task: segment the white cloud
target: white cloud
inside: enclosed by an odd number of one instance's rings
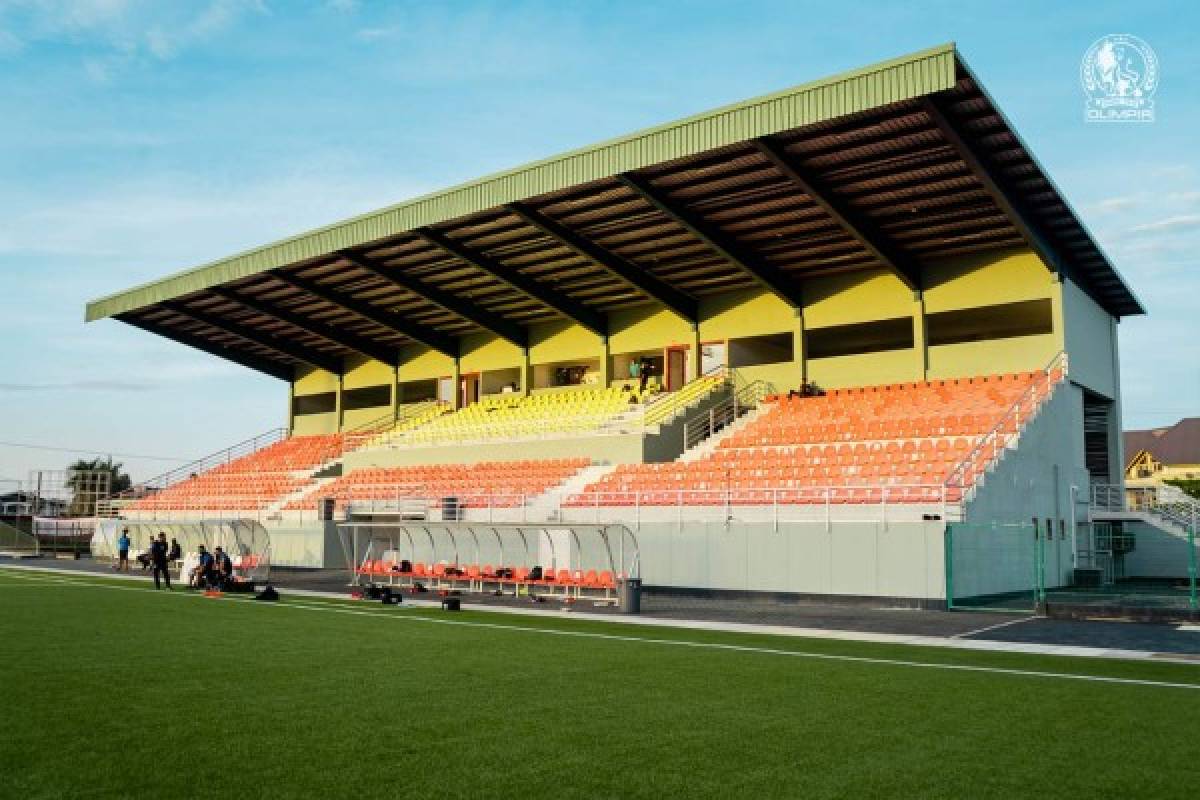
[[[1143,202],[1142,198],[1137,196],[1119,196],[1105,199],[1088,206],[1086,210],[1098,214],[1105,214],[1126,211],[1131,209],[1139,205]]]
[[[1131,235],[1144,235],[1169,234],[1196,229],[1200,229],[1200,214],[1190,214],[1186,215],[1179,215],[1156,221],[1133,226],[1126,232]]]
[[[105,380],[75,380],[53,383],[12,383],[0,382],[0,392],[67,391],[71,392],[84,391],[140,392],[150,391],[154,388],[153,384],[127,381]]]
[[[211,0],[195,11],[183,4],[118,0],[32,0],[0,9],[0,15],[5,12],[17,33],[0,32],[0,56],[15,45],[45,42],[87,46],[94,51],[79,63],[86,77],[94,83],[109,84],[124,68],[168,60],[188,49],[202,45],[231,27],[245,15],[266,13],[267,9],[261,0]]]

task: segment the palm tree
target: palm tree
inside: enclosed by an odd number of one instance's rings
[[[66,484],[74,493],[67,512],[69,516],[94,516],[97,501],[130,488],[132,484],[129,476],[122,471],[123,463],[114,463],[111,456],[106,458],[80,459],[68,466],[68,476]]]

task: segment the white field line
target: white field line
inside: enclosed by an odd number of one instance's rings
[[[946,664],[898,659],[808,652],[744,645],[631,636],[585,631],[561,630],[527,626],[429,617],[425,616],[339,607],[329,603],[314,605],[299,603],[256,603],[251,600],[239,601],[263,607],[283,608],[464,627],[622,642],[662,645],[731,652],[750,653],[826,661],[928,669],[1125,685],[1200,690],[1200,683],[1186,683],[1072,673],[974,665]],[[31,583],[88,588],[139,591],[145,594],[147,590],[47,577],[21,577]],[[178,596],[205,598],[202,594],[182,593]]]
[[[950,638],[955,639],[965,638],[986,632],[1002,628],[1027,622],[1037,618],[1033,616],[1016,619],[1007,621],[952,635]]]
[[[984,651],[1128,660],[1148,660],[1196,665],[1195,659],[1176,654],[1142,650],[1090,647],[1092,646],[1013,642],[999,640],[956,638],[952,636],[939,636],[858,631],[762,624],[664,618],[642,615],[604,615],[572,610],[559,615],[595,621],[629,625],[833,640],[851,641]],[[16,570],[52,573],[75,577],[113,578],[132,581],[147,580],[146,576],[87,573],[69,569],[22,566],[10,567]],[[553,615],[549,610],[480,605],[469,607],[474,612],[543,618]],[[344,593],[287,588],[285,594],[346,601]],[[404,604],[427,608],[439,608],[440,602],[405,596]]]

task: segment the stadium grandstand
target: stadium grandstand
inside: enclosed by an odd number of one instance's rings
[[[574,527],[622,525],[636,541],[639,574],[648,587],[881,599],[935,605],[947,602],[946,526],[1028,526],[1047,543],[1046,583],[1065,586],[1080,562],[1077,530],[1088,520],[1090,487],[1122,482],[1117,323],[1143,307],[952,44],[945,45],[611,140],[305,233],[94,301],[86,320],[114,319],[277,378],[290,396],[287,427],[222,451],[113,498],[112,512],[133,520],[252,518],[270,530],[274,564],[388,571],[407,560],[405,575],[433,573],[435,559],[472,578],[541,566],[564,585],[610,586],[624,564],[588,563],[569,535]],[[435,526],[462,542],[497,524],[546,532],[551,545],[483,556],[455,544],[453,554],[345,548],[346,529]],[[1028,580],[1027,564],[1002,552],[1009,538],[981,541],[976,573],[955,576],[981,593],[1002,593]]]

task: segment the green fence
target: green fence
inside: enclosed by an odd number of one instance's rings
[[[1045,557],[1037,529],[1032,523],[1010,524],[988,524],[952,523],[947,525],[945,536],[945,561],[947,606],[952,609],[970,609],[1033,612],[1041,601],[1044,585]]]
[[[39,553],[39,544],[36,538],[30,534],[0,520],[0,555],[13,556],[35,555]]]
[[[1195,530],[1179,526],[1159,525],[1136,521],[1083,523],[1072,532],[1063,524],[1048,519],[1039,523],[999,524],[950,523],[945,532],[946,598],[949,609],[1033,612],[1048,605],[1092,607],[1098,610],[1131,612],[1198,611],[1197,563],[1200,559]]]

